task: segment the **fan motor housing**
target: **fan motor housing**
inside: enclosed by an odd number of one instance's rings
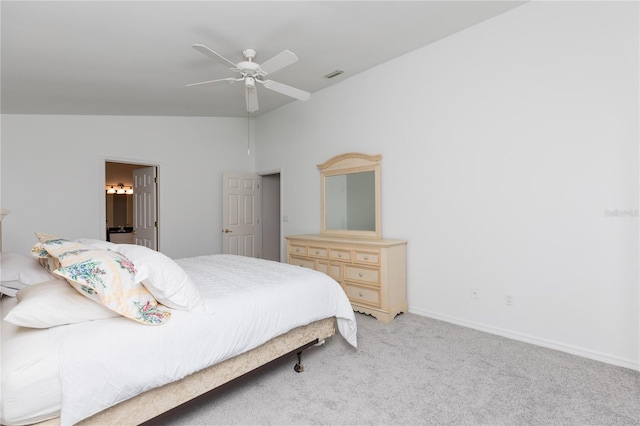
[[[244,61],[237,64],[238,69],[243,73],[250,75],[260,74],[261,70],[259,64],[252,62],[248,61]]]

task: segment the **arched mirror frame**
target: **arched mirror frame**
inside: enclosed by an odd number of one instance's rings
[[[381,210],[380,187],[380,167],[382,155],[369,155],[361,153],[346,153],[332,158],[317,166],[321,174],[321,217],[322,224],[321,232],[324,235],[339,236],[351,236],[381,239]],[[370,231],[366,231],[342,229],[327,229],[326,202],[327,202],[326,191],[326,178],[332,176],[364,172],[373,170],[375,185],[375,230]]]

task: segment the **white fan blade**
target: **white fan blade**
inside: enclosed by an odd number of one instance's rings
[[[224,79],[219,79],[208,81],[201,82],[189,84],[185,85],[188,87],[202,85],[214,84],[217,83],[227,81],[232,83],[238,81],[242,80],[242,78],[237,79],[235,78],[222,78]]]
[[[200,44],[194,44],[192,47],[205,55],[217,60],[221,63],[228,67],[232,68],[236,68],[236,64],[230,61],[221,55],[205,46]]]
[[[297,99],[303,101],[310,99],[311,95],[310,93],[287,85],[269,80],[264,80],[264,86],[269,89],[277,92]]]
[[[260,65],[260,67],[267,75],[294,63],[298,60],[297,56],[292,52],[288,50],[285,50],[280,53],[265,62]]]
[[[245,91],[247,112],[254,112],[258,110],[258,100],[256,88],[250,89],[247,88]]]

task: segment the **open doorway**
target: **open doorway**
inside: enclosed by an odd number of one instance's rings
[[[112,161],[105,161],[105,171],[106,197],[105,201],[106,235],[106,240],[119,244],[137,244],[146,246],[154,250],[158,250],[158,226],[157,165],[127,163]]]
[[[281,233],[280,216],[281,202],[280,195],[281,191],[280,180],[280,172],[260,175],[260,210],[261,214],[260,229],[261,257],[268,260],[281,261]]]

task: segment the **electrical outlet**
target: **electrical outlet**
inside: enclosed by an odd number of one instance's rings
[[[509,306],[513,306],[514,304],[514,299],[512,294],[508,293],[506,294],[505,295],[505,305]]]
[[[470,295],[471,299],[478,299],[479,297],[479,292],[477,288],[471,288],[471,293]]]

